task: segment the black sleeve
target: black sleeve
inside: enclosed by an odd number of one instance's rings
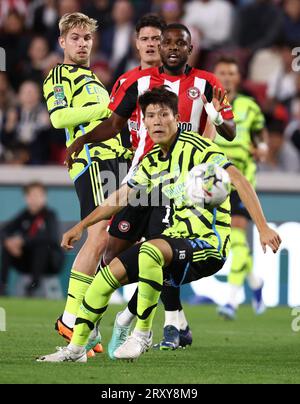
[[[138,95],[138,84],[136,80],[130,87],[126,90],[124,95],[118,106],[114,110],[115,113],[124,118],[125,118],[129,119],[136,108],[137,107]],[[118,92],[117,90],[116,97],[118,96]]]
[[[130,149],[132,147],[131,138],[131,133],[130,133],[128,125],[127,125],[121,130],[120,134],[121,136],[121,140],[123,147]]]
[[[205,89],[204,94],[208,102],[210,103],[212,102],[213,94],[213,88],[211,84],[207,81],[205,87]]]

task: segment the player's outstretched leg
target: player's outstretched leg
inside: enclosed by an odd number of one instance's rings
[[[114,291],[121,286],[119,282],[110,269],[108,265],[98,273],[86,293],[78,312],[73,335],[70,343],[67,347],[60,349],[56,352],[49,355],[41,356],[37,361],[44,362],[61,362],[65,361],[86,362],[87,358],[85,348],[88,342],[89,336],[95,326],[96,322],[102,318],[108,306],[109,299]],[[125,272],[124,268],[120,268]]]
[[[134,331],[127,339],[114,353],[114,357],[117,359],[136,359],[150,348],[152,343],[152,334],[151,329],[159,298],[162,289],[163,279],[163,273],[162,269],[165,261],[163,254],[160,248],[150,242],[144,242],[140,248],[138,259],[139,271],[138,294],[137,315],[138,319]]]
[[[249,248],[247,240],[246,230],[238,228],[232,228],[231,237],[232,264],[229,276],[228,275],[229,293],[229,298],[227,304],[218,308],[218,313],[226,319],[233,320],[236,318],[236,312],[238,308],[239,304],[239,294],[242,288],[245,281],[247,275],[250,271],[252,267],[252,259]]]
[[[101,255],[106,247],[107,237],[106,226],[107,228],[107,221],[98,223],[88,229],[88,237],[85,243],[79,252],[74,262],[70,277],[67,301],[63,315],[58,318],[55,324],[55,328],[60,335],[61,335],[69,342],[72,337],[73,329],[79,307],[86,292],[93,280]],[[101,343],[101,336],[99,330],[96,328],[89,342],[89,348],[95,348],[100,352],[104,352]]]

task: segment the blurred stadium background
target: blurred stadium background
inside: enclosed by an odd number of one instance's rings
[[[255,270],[265,279],[264,298],[267,305],[273,307],[280,305],[300,306],[300,252],[298,239],[300,231],[300,63],[296,58],[300,52],[300,8],[300,0],[200,0],[196,1],[168,0],[139,1],[135,0],[0,0],[0,47],[5,50],[6,60],[1,59],[0,88],[0,226],[15,215],[23,207],[22,186],[32,180],[38,180],[47,185],[49,204],[58,214],[61,232],[79,219],[79,208],[76,196],[64,165],[64,132],[52,128],[41,92],[43,81],[51,68],[62,61],[62,54],[57,42],[58,32],[58,19],[66,12],[81,11],[99,20],[100,29],[97,35],[90,65],[109,90],[119,75],[139,64],[133,43],[135,23],[140,16],[148,12],[160,13],[168,22],[182,21],[192,29],[195,48],[193,58],[195,67],[211,70],[217,57],[223,54],[234,55],[240,62],[243,73],[243,91],[255,97],[265,113],[269,130],[269,155],[265,164],[259,166],[258,189],[260,198],[269,222],[278,227],[283,240],[280,255],[262,254],[255,231],[249,230],[253,248]],[[185,287],[183,294],[184,300],[194,303],[210,300],[223,304],[226,274],[229,264],[216,276]],[[76,252],[66,255],[61,274],[61,283],[66,293],[68,270]],[[10,277],[9,294],[14,295],[14,287],[17,275],[13,271]],[[122,43],[115,43],[116,32],[123,32]],[[132,289],[129,285],[122,292],[127,300]],[[247,288],[240,300],[248,299]]]

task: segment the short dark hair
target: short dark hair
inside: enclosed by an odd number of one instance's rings
[[[46,192],[46,188],[45,185],[38,181],[33,181],[29,183],[25,185],[24,184],[23,191],[25,195],[29,193],[33,188],[39,188],[45,192]]]
[[[173,23],[166,25],[167,26],[163,29],[163,33],[170,30],[180,30],[184,31],[188,34],[190,41],[192,40],[192,36],[190,30],[184,25],[180,23]]]
[[[219,56],[215,62],[214,67],[215,67],[220,64],[224,63],[225,64],[233,64],[237,66],[240,71],[240,65],[238,60],[234,56],[228,55],[221,55],[220,58]]]
[[[140,30],[145,27],[153,27],[158,29],[162,31],[165,29],[166,25],[165,21],[160,17],[156,15],[152,14],[147,14],[145,15],[139,19],[136,25],[136,33],[139,34]]]
[[[173,92],[169,90],[169,87],[164,85],[165,86],[156,87],[151,90],[148,90],[139,97],[138,101],[141,108],[144,116],[145,116],[146,108],[152,104],[156,105],[165,106],[171,109],[174,115],[178,114],[178,96]]]
[[[280,137],[284,137],[285,124],[282,120],[271,118],[267,123],[267,127],[269,136],[279,135]]]

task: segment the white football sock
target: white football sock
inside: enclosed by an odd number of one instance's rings
[[[238,286],[230,284],[229,285],[229,298],[228,303],[235,309],[237,309],[239,305],[239,294],[242,288],[242,286]]]
[[[76,315],[69,313],[65,311],[64,312],[62,318],[63,323],[70,328],[74,328],[76,319]]]
[[[179,324],[179,330],[185,330],[187,328],[188,324],[188,323],[185,316],[183,309],[178,312]]]
[[[130,312],[127,306],[118,316],[117,319],[117,323],[121,326],[129,326],[135,317],[135,315]]]
[[[165,320],[164,327],[168,326],[166,325],[171,325],[175,327],[176,327],[177,330],[181,329],[179,327],[179,311],[177,310],[175,311],[165,311]]]
[[[261,288],[263,285],[263,280],[257,276],[252,272],[248,274],[247,278],[249,286],[252,290],[255,290]]]

